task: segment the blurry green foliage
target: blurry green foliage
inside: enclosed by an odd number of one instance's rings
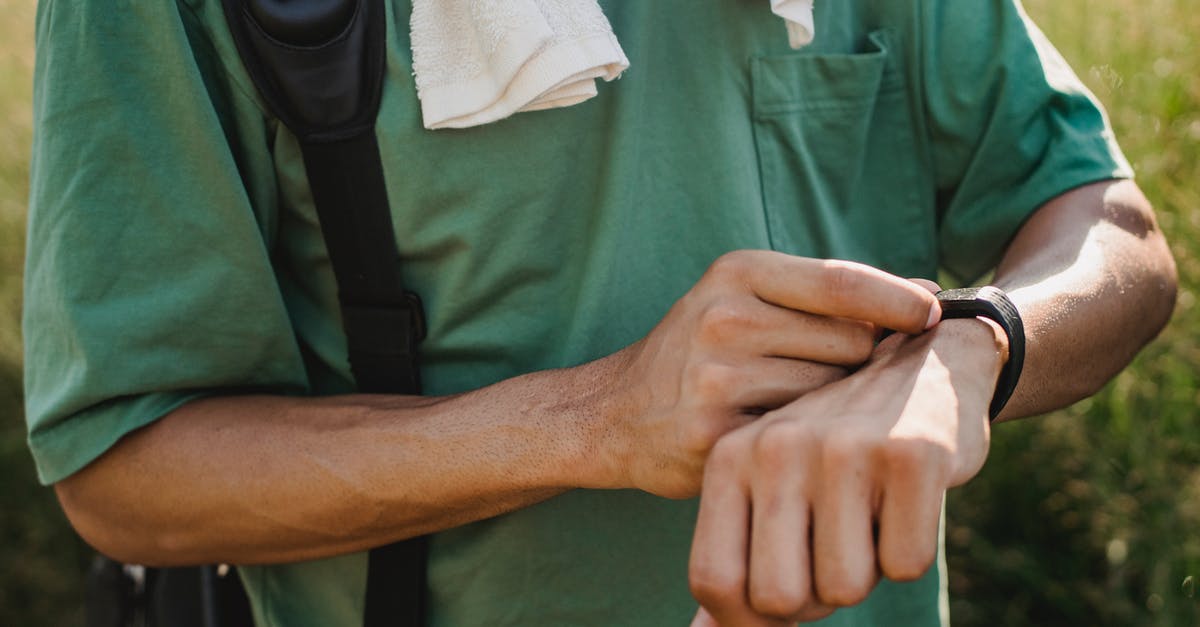
[[[31,111],[30,84],[33,61],[32,38],[33,0],[0,0],[0,107],[0,625],[70,625],[79,623],[79,579],[88,554],[70,529],[50,491],[37,485],[32,460],[26,447],[21,408],[19,313],[20,309],[20,270],[24,246],[24,213],[26,204]]]
[[[987,468],[974,481],[950,494],[948,539],[952,608],[956,625],[1200,625],[1200,600],[1195,597],[1200,570],[1200,333],[1200,311],[1194,302],[1200,283],[1200,52],[1194,35],[1200,32],[1200,15],[1188,0],[1026,0],[1026,7],[1109,111],[1112,123],[1147,195],[1155,205],[1179,266],[1181,288],[1175,315],[1168,329],[1099,395],[1048,417],[997,427]]]
[[[948,539],[953,619],[959,627],[1009,625],[1133,625],[1192,626],[1200,624],[1200,601],[1195,597],[1200,570],[1200,313],[1195,303],[1200,276],[1200,50],[1193,37],[1200,32],[1200,14],[1189,0],[1026,0],[1027,8],[1106,106],[1141,184],[1157,207],[1180,268],[1181,292],[1173,324],[1129,368],[1096,397],[1049,417],[996,428],[989,464],[976,480],[950,494]],[[19,280],[28,167],[33,0],[0,0],[0,173],[0,625],[70,625],[79,623],[79,578],[89,553],[70,531],[49,490],[37,486],[25,441],[20,407]]]

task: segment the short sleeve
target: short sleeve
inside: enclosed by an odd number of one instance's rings
[[[993,268],[1024,220],[1051,199],[1081,185],[1102,180],[1132,177],[1132,170],[1118,147],[1103,109],[1015,0],[923,1],[922,29],[925,45],[921,48],[925,97],[939,202],[939,247],[941,266],[955,278],[969,283]]]
[[[174,2],[124,3],[120,8],[91,0],[74,3],[38,3],[33,146],[24,311],[26,411],[29,440],[42,482],[53,483],[82,468],[131,431],[148,424],[195,397],[217,391],[303,392],[307,386],[304,365],[275,276],[270,253],[272,175],[268,124],[255,101],[215,69],[213,45],[188,5]]]

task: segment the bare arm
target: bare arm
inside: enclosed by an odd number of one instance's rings
[[[770,252],[743,252],[721,258],[645,339],[607,358],[574,368],[530,374],[465,394],[443,398],[357,396],[316,399],[268,397],[224,397],[193,402],[125,438],[88,467],[56,485],[63,507],[83,537],[102,551],[126,561],[150,564],[282,562],[323,557],[362,549],[496,515],[574,488],[637,488],[668,497],[697,494],[705,457],[719,436],[845,374],[844,365],[857,365],[870,356],[876,324],[919,333],[939,311],[933,296],[915,284],[862,265],[797,258]]]
[[[599,467],[585,443],[597,439],[589,431],[602,422],[601,399],[589,398],[588,377],[605,377],[611,362],[597,362],[575,370],[533,374],[460,396],[439,399],[361,395],[318,399],[257,396],[221,397],[192,402],[151,425],[127,436],[101,459],[56,485],[59,498],[78,532],[101,551],[125,561],[155,565],[218,562],[247,563],[294,561],[349,552],[457,525],[536,502],[571,487],[586,485]]]
[[[997,325],[978,319],[948,321],[917,337],[894,336],[881,343],[874,358],[856,374],[807,395],[718,440],[707,465],[690,570],[691,590],[704,607],[694,625],[774,625],[823,617],[836,608],[861,603],[882,576],[901,581],[919,578],[936,559],[939,515],[945,489],[969,481],[985,463],[989,443],[988,406],[1008,345]],[[1105,182],[1070,191],[1042,207],[1021,230],[1003,258],[995,283],[1008,291],[1021,312],[1027,332],[1027,363],[1014,397],[1000,417],[1015,418],[1061,407],[1094,393],[1166,324],[1175,297],[1175,267],[1147,201],[1132,182]]]
[[[1166,325],[1174,304],[1177,281],[1175,265],[1148,201],[1132,181],[1113,181],[1086,186],[1063,195],[1038,211],[1018,234],[997,270],[995,284],[1008,292],[1022,314],[1027,334],[1026,362],[1018,388],[1000,419],[1004,420],[1042,413],[1071,404],[1092,394],[1129,363],[1133,356]]]

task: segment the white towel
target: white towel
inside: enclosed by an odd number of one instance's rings
[[[630,65],[596,0],[414,0],[410,23],[415,81],[421,103],[424,127],[431,129],[462,128],[486,124],[520,112],[573,105],[597,95],[596,78],[613,81]],[[794,49],[807,45],[813,38],[812,0],[771,0],[772,12],[786,19],[789,41]]]
[[[815,32],[813,14],[813,0],[771,0],[771,6],[773,13],[785,19],[791,47],[796,50],[812,42]]]

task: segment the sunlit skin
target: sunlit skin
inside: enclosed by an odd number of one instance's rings
[[[893,336],[879,345],[868,364],[852,376],[810,394],[723,438],[709,459],[691,561],[691,589],[704,606],[694,625],[772,625],[816,619],[864,599],[882,576],[902,582],[919,578],[936,558],[938,525],[944,490],[971,480],[986,460],[990,431],[986,414],[996,378],[1007,355],[1006,337],[996,325],[982,320],[954,320],[918,337]],[[1137,349],[1163,327],[1175,300],[1175,267],[1145,199],[1132,182],[1095,184],[1066,194],[1037,211],[1012,242],[996,274],[995,284],[1007,290],[1022,314],[1027,334],[1026,362],[1020,384],[1000,420],[1042,413],[1092,394],[1130,360]]]
[[[937,515],[945,488],[970,480],[986,459],[989,431],[985,412],[1007,348],[1002,333],[983,320],[949,321],[925,332],[938,310],[929,287],[856,264],[821,262],[759,251],[721,258],[644,339],[608,357],[573,368],[529,374],[466,394],[439,398],[360,396],[309,398],[242,396],[201,399],[126,437],[86,469],[55,485],[65,510],[83,536],[103,552],[126,561],[157,565],[222,562],[277,563],[342,554],[500,514],[575,488],[634,488],[669,497],[703,496],[689,577],[702,606],[697,624],[754,625],[812,618],[863,599],[881,576],[904,580],[919,576],[936,556]],[[1064,194],[1035,213],[1012,242],[995,278],[1022,311],[1028,338],[1025,372],[1002,420],[1059,408],[1095,391],[1165,324],[1175,295],[1175,269],[1148,204],[1132,182],[1099,183]],[[873,348],[878,326],[903,331]],[[750,510],[778,513],[752,520]]]

